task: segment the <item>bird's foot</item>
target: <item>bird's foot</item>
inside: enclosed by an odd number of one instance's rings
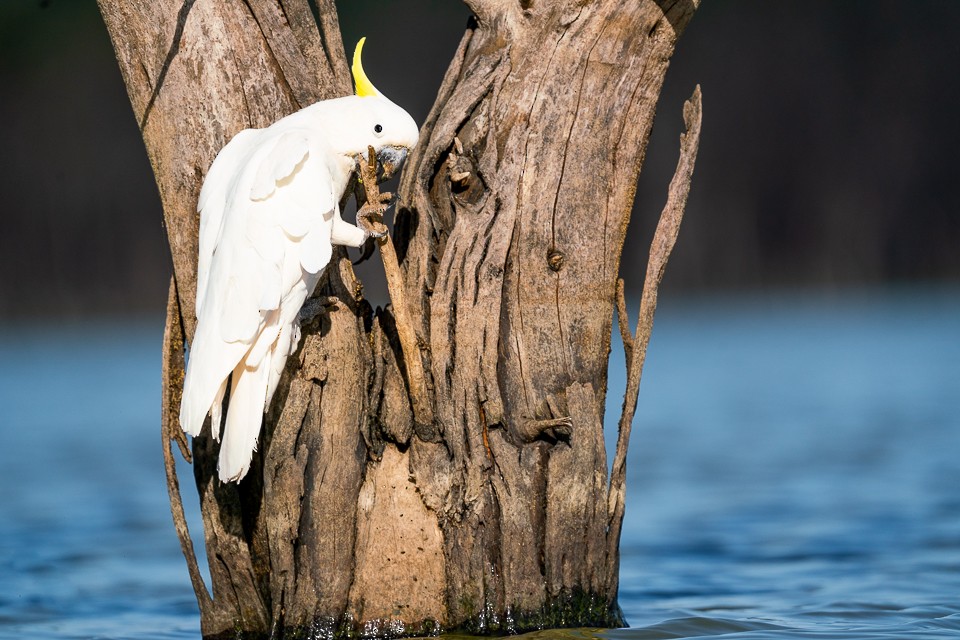
[[[334,296],[316,296],[305,301],[298,314],[298,324],[303,325],[310,324],[323,314],[327,314],[336,309],[339,303],[339,299]]]
[[[382,217],[393,201],[393,194],[387,192],[379,194],[379,202],[367,202],[357,211],[357,226],[361,228],[367,235],[377,238],[381,238],[385,236],[388,230],[382,221]]]

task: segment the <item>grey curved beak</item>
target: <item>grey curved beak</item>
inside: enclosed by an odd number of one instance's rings
[[[384,181],[393,176],[405,159],[409,151],[404,147],[386,146],[379,151],[377,155],[378,162],[383,168],[383,172],[380,181]]]

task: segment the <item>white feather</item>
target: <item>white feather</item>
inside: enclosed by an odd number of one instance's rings
[[[269,363],[262,360],[257,366],[250,368],[243,362],[239,363],[233,372],[230,400],[220,451],[218,470],[221,481],[225,482],[239,480],[247,473],[258,438],[264,411]]]
[[[211,422],[211,429],[214,440],[219,442],[222,424],[222,407],[223,401],[226,391],[228,381],[225,377],[218,390],[210,410]]]
[[[266,129],[241,131],[222,150],[210,168],[199,198],[200,224],[196,333],[190,345],[180,417],[182,428],[191,435],[198,436],[209,413],[213,419],[213,437],[218,438],[222,404],[228,379],[231,387],[220,452],[219,475],[222,481],[237,481],[247,474],[259,435],[264,412],[276,390],[288,356],[296,351],[301,334],[297,319],[301,307],[315,287],[332,255],[332,243],[358,245],[366,238],[363,231],[341,220],[337,203],[347,187],[356,154],[365,153],[368,145],[401,145],[411,149],[417,138],[416,126],[408,114],[385,99],[350,97],[317,103],[283,119]],[[393,131],[392,138],[381,130]]]
[[[261,201],[270,197],[281,183],[289,183],[294,175],[306,160],[309,153],[309,140],[305,131],[296,130],[283,133],[276,137],[267,155],[260,164],[250,188],[250,200]]]
[[[202,187],[198,203],[198,210],[201,214],[199,237],[198,276],[196,302],[195,308],[198,318],[203,302],[211,263],[215,247],[218,243],[225,211],[227,194],[231,186],[232,181],[242,163],[247,157],[257,138],[257,130],[247,129],[239,132],[219,153],[209,171]]]

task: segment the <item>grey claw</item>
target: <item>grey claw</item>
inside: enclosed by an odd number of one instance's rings
[[[361,207],[357,214],[357,225],[369,236],[380,238],[384,237],[388,231],[387,227],[374,217],[380,217],[387,207],[381,204],[372,206],[368,204]]]
[[[319,296],[306,300],[298,314],[298,323],[302,325],[311,323],[321,315],[335,310],[339,303],[339,299],[334,296]]]

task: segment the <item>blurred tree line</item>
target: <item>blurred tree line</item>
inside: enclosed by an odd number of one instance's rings
[[[706,1],[686,33],[668,75],[637,197],[635,215],[624,252],[623,273],[643,272],[649,241],[676,161],[683,101],[698,82],[704,91],[704,125],[699,160],[681,237],[665,283],[668,291],[797,286],[838,287],[892,283],[960,280],[960,195],[953,187],[960,144],[960,43],[953,34],[960,21],[960,4],[951,0],[777,0]],[[3,229],[0,233],[0,319],[15,320],[46,313],[70,317],[161,312],[171,267],[158,197],[144,149],[95,0],[6,0],[0,4],[0,118],[5,132],[0,160]],[[454,0],[341,0],[341,23],[348,48],[363,34],[369,37],[366,66],[379,87],[423,122],[469,13]],[[375,284],[369,287],[374,302],[380,301]]]

